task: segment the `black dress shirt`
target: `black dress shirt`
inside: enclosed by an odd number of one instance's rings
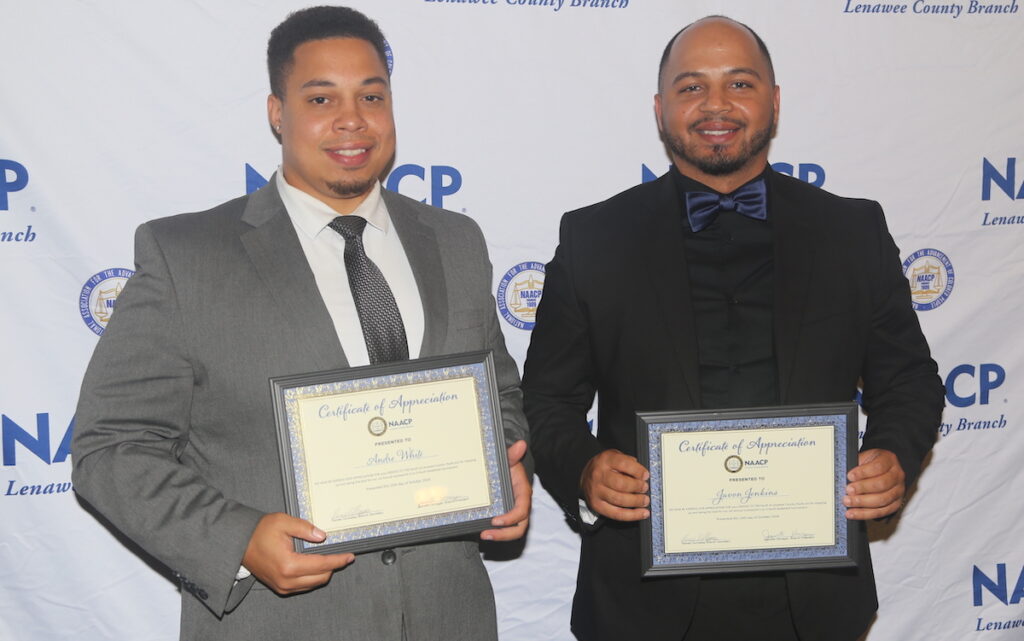
[[[777,404],[779,400],[777,371],[773,343],[773,236],[770,210],[767,220],[752,219],[732,211],[722,211],[709,226],[697,233],[691,231],[687,218],[683,215],[684,244],[698,340],[701,405],[705,408],[730,408]],[[689,191],[719,192],[683,175],[673,168],[672,173],[685,209],[685,193]]]
[[[721,211],[711,224],[699,232],[692,232],[686,214],[685,193],[693,190],[725,195],[679,173],[673,166],[671,171],[682,201],[684,245],[698,344],[701,407],[719,409],[779,404],[778,381],[773,335],[774,275],[772,215],[769,207],[767,220],[752,219],[733,211]],[[702,576],[698,604],[685,640],[745,641],[754,638],[765,641],[795,640],[784,574],[778,573]]]

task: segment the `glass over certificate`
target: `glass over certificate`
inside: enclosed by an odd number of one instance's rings
[[[311,522],[327,533],[327,540],[318,544],[295,539],[297,552],[359,552],[460,535],[488,528],[492,518],[510,510],[513,501],[491,352],[474,353],[309,374],[272,378],[272,386],[288,513]]]
[[[721,411],[638,413],[639,460],[650,470],[651,518],[641,522],[643,570],[644,576],[853,566],[859,528],[848,526],[843,503],[847,471],[857,464],[857,411],[854,403],[774,407]]]

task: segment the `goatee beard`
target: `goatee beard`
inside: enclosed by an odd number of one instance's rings
[[[327,187],[336,195],[341,198],[349,198],[361,195],[368,192],[376,181],[374,178],[359,182],[330,181],[326,183]]]
[[[754,133],[750,140],[742,145],[733,156],[725,155],[726,146],[712,145],[710,155],[700,155],[698,145],[694,144],[689,149],[680,137],[666,132],[668,128],[663,125],[663,141],[676,156],[699,169],[703,173],[713,176],[723,176],[733,174],[744,168],[751,159],[767,148],[774,134],[773,117],[768,125]],[[690,127],[691,132],[695,130],[701,123],[696,123]],[[724,120],[736,124],[742,124],[734,121]]]

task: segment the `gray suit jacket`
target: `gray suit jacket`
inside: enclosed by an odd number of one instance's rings
[[[394,565],[383,565],[380,554],[360,555],[354,564],[336,573],[325,588],[283,599],[252,578],[233,582],[254,526],[264,513],[285,510],[268,377],[345,367],[348,363],[273,179],[261,190],[206,211],[152,221],[141,226],[136,233],[136,271],[119,298],[115,314],[97,347],[82,385],[73,444],[73,480],[77,492],[130,538],[174,571],[183,586],[181,639],[319,639],[362,640],[401,639],[403,626],[408,639],[496,639],[493,595],[474,540],[452,541],[402,548]],[[471,219],[384,191],[385,202],[413,269],[424,309],[425,327],[421,356],[493,349],[506,436],[510,443],[526,436],[516,365],[506,351],[491,297],[491,269],[481,231]]]

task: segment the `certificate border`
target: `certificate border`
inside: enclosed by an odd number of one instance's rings
[[[394,389],[402,386],[471,377],[475,383],[487,479],[491,501],[485,506],[331,532],[323,543],[313,543],[294,538],[295,551],[301,553],[365,552],[476,533],[490,527],[491,519],[509,511],[514,503],[499,400],[491,351],[480,351],[375,365],[270,378],[287,514],[309,520],[309,507],[301,429],[295,411],[299,396],[322,395],[378,389]]]
[[[641,572],[644,577],[678,575],[768,571],[854,566],[860,563],[862,528],[846,519],[844,501],[847,472],[857,465],[857,405],[852,402],[842,403],[778,406],[732,410],[667,412],[637,412],[638,459],[650,472],[649,490],[651,517],[640,522],[641,538]],[[826,425],[834,427],[835,449],[835,544],[830,546],[789,547],[742,550],[665,553],[663,538],[663,480],[661,466],[661,434],[668,432],[700,432],[803,427]]]

